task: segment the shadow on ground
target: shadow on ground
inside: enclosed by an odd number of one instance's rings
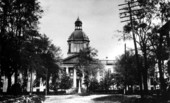
[[[95,98],[93,100],[97,102],[97,101],[104,102],[106,101],[118,103],[170,103],[166,101],[163,101],[163,99],[155,97],[149,97],[149,96],[142,99],[138,97],[140,96],[130,95],[110,95],[108,96],[107,96]]]
[[[124,100],[128,100],[126,99],[128,98],[122,95],[107,95],[109,96],[105,96],[92,99],[97,102],[98,101],[102,102],[103,100],[103,102],[107,101],[121,103],[125,103]],[[130,101],[130,103],[131,103],[131,102]]]

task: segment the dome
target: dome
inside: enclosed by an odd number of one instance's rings
[[[75,28],[74,32],[71,33],[70,38],[69,36],[67,43],[68,41],[69,50],[68,48],[68,53],[69,55],[72,54],[70,55],[74,54],[79,53],[81,49],[82,51],[83,48],[87,48],[89,45],[89,41],[90,43],[88,36],[85,36],[87,35],[83,32],[82,27],[82,23],[78,17],[77,20],[75,22]]]
[[[89,42],[89,39],[86,35],[82,30],[75,30],[71,35],[68,40],[68,42],[73,41],[85,41]]]

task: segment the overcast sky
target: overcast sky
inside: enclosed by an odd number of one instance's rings
[[[74,23],[76,20],[78,16],[83,23],[83,30],[89,38],[90,40],[90,46],[98,50],[98,58],[103,59],[107,58],[113,60],[117,56],[123,53],[124,51],[123,42],[119,41],[118,40],[118,35],[123,35],[117,33],[117,30],[122,30],[123,25],[125,25],[120,22],[121,21],[119,17],[119,11],[120,7],[118,7],[118,5],[124,3],[124,0],[39,0],[44,11],[44,12],[40,21],[40,33],[45,34],[53,41],[51,42],[62,49],[63,58],[67,56],[68,46],[67,41],[69,37],[74,30]]]

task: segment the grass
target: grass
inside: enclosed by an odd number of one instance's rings
[[[31,95],[33,96],[25,95],[20,95],[16,96],[12,95],[1,95],[0,98],[0,103],[2,102],[3,103],[18,103],[16,102],[22,103],[26,103],[24,101],[28,100],[29,101],[34,101],[36,103],[42,103],[40,102],[45,100],[45,96],[41,95]]]

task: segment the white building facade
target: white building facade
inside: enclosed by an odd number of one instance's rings
[[[81,50],[88,47],[89,45],[90,40],[89,39],[87,35],[86,35],[82,29],[82,22],[78,17],[77,20],[75,22],[75,29],[71,35],[70,36],[67,42],[68,42],[68,57],[63,60],[62,65],[63,70],[67,73],[66,74],[70,76],[73,81],[72,89],[78,89],[79,87],[83,88],[84,87],[85,89],[84,83],[83,85],[84,80],[83,76],[81,79],[82,79],[81,81],[78,75],[77,75],[78,73],[76,68],[75,67],[75,66],[78,62],[78,55],[77,55],[79,52]],[[104,68],[103,72],[98,72],[96,79],[97,79],[99,83],[100,82],[102,78],[103,78],[105,74],[103,73],[107,71],[107,72],[114,73],[114,61],[112,60],[98,60],[103,64]]]

